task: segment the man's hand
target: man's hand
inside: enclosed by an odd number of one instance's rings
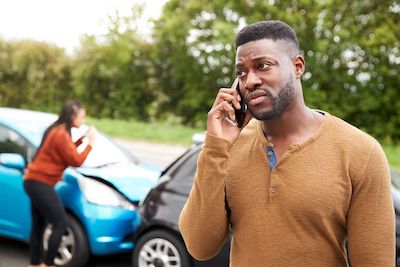
[[[240,132],[243,127],[247,125],[251,118],[252,117],[250,112],[247,112],[242,128],[238,127],[236,123],[235,112],[235,108],[240,110],[240,96],[235,89],[238,82],[237,77],[234,82],[230,88],[221,88],[218,93],[214,103],[211,109],[208,113],[207,128],[208,133],[217,137],[225,139],[232,143],[236,140]]]

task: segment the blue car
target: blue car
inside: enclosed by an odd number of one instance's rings
[[[92,150],[83,165],[78,168],[67,168],[63,174],[63,178],[56,186],[56,190],[62,199],[68,214],[69,224],[67,230],[62,239],[55,262],[57,266],[72,267],[84,266],[88,260],[91,254],[100,255],[114,254],[131,251],[133,247],[133,235],[141,220],[136,207],[139,202],[157,182],[161,170],[149,165],[140,163],[133,155],[126,151],[111,139],[99,132]],[[56,115],[47,113],[9,108],[0,108],[0,194],[1,198],[0,213],[0,236],[11,238],[28,242],[31,227],[30,206],[30,201],[23,188],[23,176],[25,168],[32,158],[41,142],[42,136],[46,128],[57,119]],[[47,242],[52,230],[51,224],[47,224],[43,234],[43,248],[47,250]],[[76,139],[85,131],[87,126],[83,126],[79,129],[72,128],[72,138]]]

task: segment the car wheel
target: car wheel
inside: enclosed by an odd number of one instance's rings
[[[58,253],[54,261],[57,266],[68,267],[81,267],[85,265],[89,259],[90,254],[87,240],[86,235],[82,227],[78,221],[74,218],[68,214],[68,225],[65,233],[62,238],[61,242],[58,249]],[[43,247],[46,252],[48,245],[48,241],[50,236],[52,232],[52,226],[49,222],[45,228],[43,234]]]
[[[133,254],[133,267],[187,267],[191,266],[191,259],[182,240],[170,232],[162,230],[154,230],[143,235],[136,243]]]

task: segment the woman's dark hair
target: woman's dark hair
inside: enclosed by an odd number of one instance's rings
[[[82,109],[83,107],[81,103],[77,100],[70,100],[65,103],[60,113],[58,118],[53,124],[49,126],[45,133],[50,129],[56,126],[63,124],[65,124],[66,129],[69,134],[71,134],[72,122],[72,117],[76,115],[77,115],[78,111]]]
[[[36,157],[38,153],[49,133],[53,128],[58,126],[64,124],[67,132],[71,135],[72,122],[72,118],[77,114],[79,110],[83,109],[83,107],[81,103],[77,100],[70,100],[65,103],[60,113],[59,114],[58,119],[45,130],[41,143],[37,150],[35,155],[32,160],[33,161]]]

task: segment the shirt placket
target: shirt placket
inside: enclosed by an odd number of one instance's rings
[[[269,195],[268,204],[271,204],[274,197],[278,192],[278,188],[275,183],[276,177],[278,172],[276,166],[278,163],[275,151],[273,146],[268,146],[266,147],[266,151],[270,172],[270,183],[268,186],[269,191],[270,191],[268,195]]]

